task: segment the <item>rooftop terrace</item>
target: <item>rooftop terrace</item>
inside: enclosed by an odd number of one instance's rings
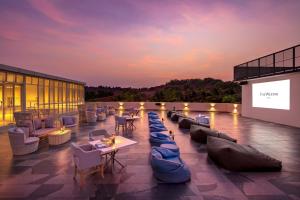
[[[225,132],[231,136],[237,138],[239,143],[249,144],[261,151],[283,161],[283,168],[281,172],[269,172],[241,173],[231,172],[218,168],[207,156],[205,145],[201,145],[191,140],[188,131],[178,130],[178,125],[167,119],[165,123],[166,127],[175,132],[175,140],[180,148],[182,159],[186,162],[192,173],[191,181],[184,184],[161,184],[153,177],[151,167],[149,163],[149,154],[151,147],[148,140],[149,136],[148,123],[146,111],[140,113],[142,118],[136,122],[136,128],[128,137],[138,142],[138,144],[120,152],[117,157],[127,165],[122,171],[116,170],[112,173],[106,172],[104,179],[97,174],[88,177],[85,187],[80,190],[78,183],[73,181],[73,165],[70,146],[70,142],[60,146],[54,147],[45,146],[35,153],[24,156],[12,157],[7,133],[0,134],[0,199],[144,199],[234,199],[238,200],[247,199],[300,199],[300,158],[300,137],[299,133],[300,129],[241,117],[235,114],[217,113],[205,113],[210,116],[212,127]],[[88,132],[95,129],[105,128],[110,132],[114,132],[114,117],[110,116],[106,121],[89,126],[82,126],[77,128],[77,134],[72,136],[72,142],[86,143],[88,139]],[[166,111],[160,111],[161,117],[166,118]],[[192,117],[199,113],[191,112],[187,114]]]

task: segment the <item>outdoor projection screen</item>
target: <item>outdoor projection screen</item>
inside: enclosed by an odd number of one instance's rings
[[[287,80],[274,81],[270,82],[256,83],[252,84],[252,107],[264,108],[277,109],[290,110],[290,81],[289,79]]]

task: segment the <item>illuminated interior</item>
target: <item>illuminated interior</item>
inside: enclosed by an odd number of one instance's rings
[[[0,71],[0,125],[6,125],[13,122],[13,113],[18,111],[27,110],[33,110],[39,113],[48,110],[49,113],[61,113],[75,111],[77,110],[77,104],[84,104],[84,85],[75,83],[57,80],[49,79],[38,77],[29,76],[22,74],[15,74],[10,72]]]

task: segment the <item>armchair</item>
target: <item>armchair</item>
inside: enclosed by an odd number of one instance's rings
[[[104,178],[104,163],[101,156],[101,151],[97,149],[95,149],[92,145],[88,144],[84,145],[78,145],[74,143],[71,144],[71,145],[73,152],[74,167],[75,167],[74,175],[74,179],[76,179],[77,174],[79,171],[80,179],[80,186],[83,186],[85,181],[84,182],[85,175],[88,175],[96,172],[100,170],[102,178],[103,176]],[[93,170],[89,169],[93,168]]]
[[[23,127],[18,127],[20,128],[15,127],[13,128],[8,129],[9,140],[11,145],[12,151],[14,155],[23,155],[32,153],[36,151],[37,151],[39,143],[39,138],[37,137],[29,137],[29,128]]]

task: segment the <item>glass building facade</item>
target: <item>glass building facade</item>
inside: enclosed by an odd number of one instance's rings
[[[0,125],[1,126],[14,122],[13,113],[19,111],[26,111],[30,110],[39,113],[46,111],[50,113],[58,114],[77,111],[77,105],[84,103],[84,87],[85,83],[80,82],[35,72],[21,69],[4,65],[0,65]]]

